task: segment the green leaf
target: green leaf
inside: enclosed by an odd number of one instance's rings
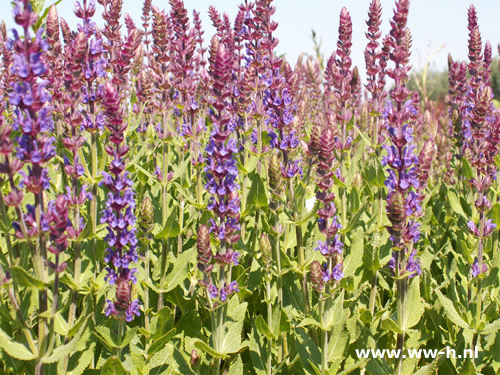
[[[175,237],[179,235],[181,230],[178,218],[179,214],[178,212],[179,210],[177,206],[172,209],[170,214],[165,223],[164,228],[154,237],[157,239],[170,238]]]
[[[363,261],[364,243],[364,233],[362,228],[358,228],[355,233],[352,240],[352,245],[350,249],[350,253],[347,256],[344,262],[344,279],[354,274],[358,267],[362,265]]]
[[[299,328],[307,326],[314,326],[321,329],[324,329],[320,322],[315,319],[310,315],[307,316],[307,317],[301,320],[300,324],[295,327],[298,328]]]
[[[341,322],[343,317],[344,290],[342,290],[339,296],[335,300],[332,307],[328,308],[325,312],[325,325],[324,330],[329,331],[333,328],[332,327]]]
[[[33,288],[41,290],[44,290],[48,285],[35,277],[31,275],[24,269],[18,266],[13,266],[9,269],[14,280],[18,285],[22,287]]]
[[[242,332],[244,319],[248,304],[248,302],[240,303],[237,295],[234,295],[229,302],[228,307],[228,314],[226,322],[227,332],[225,335],[222,345],[222,352],[225,354],[229,354],[239,352],[242,346],[241,340],[242,338]]]
[[[174,172],[170,181],[168,182],[170,183],[174,182],[174,181],[185,173],[186,173],[188,164],[189,164],[191,160],[188,156],[179,166],[174,168],[173,172]]]
[[[303,328],[297,328],[295,331],[297,340],[296,345],[303,368],[306,373],[310,375],[316,375],[318,371],[316,364],[320,365],[321,361],[321,354],[318,348],[310,338]]]
[[[450,205],[455,212],[465,218],[467,218],[467,216],[464,211],[461,205],[460,200],[456,192],[452,189],[448,189],[448,193],[447,195]]]
[[[398,333],[402,333],[402,331],[400,327],[398,326],[396,322],[387,315],[388,316],[383,317],[381,321],[381,326],[382,330],[390,331],[393,332]]]
[[[492,219],[493,221],[497,226],[497,228],[500,228],[500,205],[499,203],[495,203],[492,208],[488,213],[488,218]]]
[[[91,316],[90,314],[86,317],[84,322],[77,333],[70,342],[64,345],[59,346],[53,351],[49,357],[43,357],[41,361],[44,363],[54,363],[60,360],[64,357],[70,355],[80,342],[87,326],[87,322]]]
[[[272,333],[264,319],[262,315],[258,315],[255,321],[256,326],[260,333],[264,335],[268,340],[277,340],[277,337]]]
[[[500,328],[500,319],[498,319],[492,323],[487,324],[481,332],[481,333],[485,335],[497,332]]]
[[[403,331],[414,326],[419,322],[421,317],[423,313],[423,307],[420,296],[420,291],[419,287],[420,281],[420,277],[414,277],[410,282],[409,288],[407,292],[407,304],[405,309],[405,313],[403,317],[402,327],[401,328]]]
[[[0,328],[0,347],[10,356],[17,359],[25,361],[29,361],[35,359],[37,356],[34,354],[27,348],[24,345],[13,340]]]
[[[469,358],[464,362],[464,363],[458,375],[477,375],[477,373],[474,362]]]
[[[77,240],[80,241],[93,237],[94,233],[93,232],[92,217],[93,216],[89,215],[86,221],[84,229],[82,231],[79,236]]]
[[[255,173],[253,176],[253,180],[247,198],[247,206],[245,211],[250,208],[255,207],[259,208],[261,207],[265,207],[269,205],[269,201],[268,192],[264,185],[264,183],[260,175]]]
[[[196,248],[193,248],[180,254],[174,262],[173,268],[167,275],[165,279],[165,288],[162,292],[167,292],[172,290],[188,277],[189,273],[189,265],[192,259],[196,257],[197,252]]]
[[[176,331],[175,327],[168,332],[153,343],[150,347],[147,352],[148,356],[151,356],[160,350],[175,336]]]
[[[110,357],[105,363],[102,368],[102,370],[101,375],[127,375],[127,372],[122,365],[120,360],[116,357]]]
[[[267,366],[265,360],[267,357],[267,346],[263,338],[259,334],[254,320],[253,324],[252,333],[249,346],[252,363],[255,371],[257,375],[265,375]]]
[[[75,366],[72,370],[68,370],[67,375],[81,375],[84,371],[89,365],[94,357],[95,348],[96,346],[95,342],[92,342],[87,350],[80,354],[80,353],[75,354],[74,357],[77,357],[77,362]],[[72,359],[70,359],[71,363]]]
[[[127,346],[132,340],[136,335],[138,330],[138,327],[134,327],[134,328],[128,330],[123,338],[121,342],[118,346],[119,348],[123,348]]]
[[[437,288],[435,291],[438,297],[438,299],[445,311],[446,316],[455,324],[465,329],[469,329],[470,328],[467,322],[459,315],[454,306],[453,302],[443,295]]]
[[[340,234],[344,234],[349,233],[357,226],[361,216],[363,214],[364,210],[364,206],[362,206],[356,213],[352,218],[346,227],[341,229],[339,232]]]
[[[199,349],[215,358],[220,358],[225,359],[230,357],[222,353],[219,353],[214,350],[204,342],[200,340],[196,340],[198,341],[195,341],[194,346],[198,349]]]

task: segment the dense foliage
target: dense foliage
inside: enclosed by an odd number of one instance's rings
[[[388,36],[381,34],[382,11],[379,0],[372,0],[367,15],[365,67],[351,66],[352,20],[346,7],[341,10],[337,47],[329,59],[301,57],[294,66],[277,55],[273,0],[243,1],[234,21],[211,6],[208,11],[217,32],[207,43],[197,11],[190,18],[182,0],[169,0],[169,10],[161,10],[144,0],[141,26],[136,26],[129,15],[121,15],[122,0],[76,1],[74,10],[81,23],[74,27],[58,16],[56,5],[43,10],[43,1],[14,0],[13,12],[17,28],[8,33],[2,21],[0,36],[0,374],[24,374],[236,374],[496,374],[500,369],[500,252],[498,246],[500,113],[492,103],[497,82],[492,76],[492,46],[482,42],[475,7],[468,10],[468,62],[456,62],[450,56],[447,93],[434,100],[424,78],[419,87],[409,84],[412,35],[407,27],[410,0],[397,0]],[[105,27],[99,29],[93,19],[97,7],[102,5]],[[382,356],[359,354],[366,349],[395,350]],[[406,355],[418,349],[437,351],[433,356]],[[360,80],[359,69],[366,69],[366,83]],[[462,356],[469,348],[476,358]]]

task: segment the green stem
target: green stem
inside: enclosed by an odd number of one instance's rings
[[[149,287],[147,287],[144,292],[144,298],[145,324],[145,329],[148,333],[150,328],[149,311]],[[150,283],[150,263],[149,244],[146,243],[144,246],[145,262],[145,272],[146,282],[148,286]],[[145,352],[147,352],[149,348],[150,338],[149,334],[146,338]]]
[[[401,269],[403,273],[406,268],[406,262],[405,251],[404,248],[396,252],[396,264],[397,294],[397,321],[399,327],[403,328],[404,322],[403,322],[405,314],[407,297],[408,278],[401,279]],[[405,331],[397,334],[397,349],[400,354],[396,360],[394,371],[394,375],[401,375],[402,371],[403,353],[404,349]]]
[[[268,327],[272,330],[273,325],[272,314],[271,291],[271,274],[268,266],[266,278],[266,295],[267,313]],[[272,375],[272,353],[273,341],[270,337],[268,340],[268,347],[267,370],[267,375]]]

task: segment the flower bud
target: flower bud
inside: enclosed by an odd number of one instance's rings
[[[269,185],[272,190],[276,190],[280,189],[282,183],[281,168],[278,156],[276,153],[273,153],[270,160],[269,167]]]
[[[321,292],[323,290],[324,286],[323,275],[323,271],[320,262],[316,260],[311,263],[310,272],[310,279],[313,287],[317,292]]]
[[[362,177],[359,171],[358,170],[355,175],[352,182],[352,185],[358,189],[361,189],[363,186],[363,182]]]
[[[145,234],[149,233],[153,228],[154,209],[151,200],[148,196],[145,196],[141,204],[138,217],[138,225],[141,231]]]
[[[203,264],[207,264],[211,261],[212,257],[212,253],[210,245],[210,239],[209,230],[206,225],[202,224],[198,230],[197,244],[198,256],[198,261]]]
[[[261,253],[264,259],[267,263],[268,266],[272,257],[272,250],[271,243],[270,243],[268,235],[264,233],[261,234],[261,235],[259,244]]]
[[[398,191],[394,191],[391,195],[387,200],[387,211],[388,217],[391,222],[394,226],[401,227],[404,223],[406,217],[405,206],[405,199],[402,193]]]
[[[191,353],[191,356],[190,363],[192,367],[196,367],[198,365],[199,361],[199,357],[197,353],[196,349],[193,349]]]

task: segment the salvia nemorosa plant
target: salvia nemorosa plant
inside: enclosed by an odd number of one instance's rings
[[[233,19],[221,9],[209,7],[192,12],[183,0],[144,0],[141,13],[128,15],[124,11],[130,0],[81,0],[73,5],[78,21],[73,25],[61,18],[62,3],[43,10],[41,1],[16,0],[13,4],[17,33],[0,22],[0,373],[8,375],[43,374],[312,374],[497,373],[500,368],[497,352],[500,346],[498,229],[500,218],[499,160],[500,117],[495,96],[498,80],[491,43],[482,43],[475,7],[468,14],[469,58],[466,62],[450,60],[448,96],[434,99],[430,87],[434,74],[410,70],[409,0],[397,0],[388,36],[383,33],[382,1],[372,0],[367,8],[365,60],[366,74],[358,70],[353,40],[356,24],[345,7],[340,9],[339,36],[333,56],[324,58],[319,36],[313,31],[313,50],[293,61],[279,49],[276,18],[282,10],[271,0],[242,0]],[[442,351],[447,345],[457,356],[409,357],[409,350]],[[202,19],[206,11],[215,31],[206,33]],[[393,354],[376,358],[372,350],[394,349]],[[478,351],[478,358],[469,358],[462,350]]]
[[[221,353],[226,337],[225,326],[227,314],[227,302],[235,292],[239,291],[238,281],[232,280],[232,267],[238,265],[240,253],[234,250],[234,244],[238,242],[240,226],[239,222],[240,212],[239,185],[237,179],[236,156],[239,151],[237,141],[232,135],[234,127],[231,117],[226,108],[226,100],[230,94],[228,85],[231,72],[231,63],[230,56],[223,46],[219,45],[210,68],[213,81],[213,87],[212,94],[214,98],[213,108],[210,113],[210,119],[212,123],[209,142],[206,148],[207,153],[205,172],[207,181],[205,187],[211,196],[208,203],[207,209],[213,212],[214,216],[210,221],[210,227],[203,225],[199,227],[197,243],[198,253],[198,268],[205,274],[199,284],[205,289],[206,299],[212,320],[212,347],[217,353]],[[219,374],[221,369],[221,358],[214,358],[213,367],[213,374]],[[212,255],[210,232],[216,240],[216,254]]]

